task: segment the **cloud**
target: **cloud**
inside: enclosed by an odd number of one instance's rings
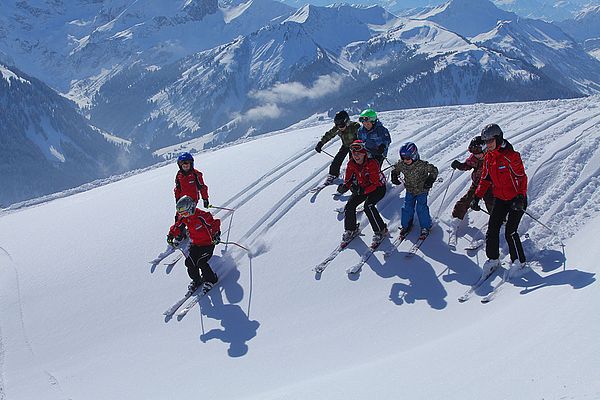
[[[342,83],[342,77],[338,75],[325,75],[319,77],[310,87],[298,82],[278,83],[268,89],[250,92],[250,96],[258,101],[259,105],[249,110],[240,117],[252,121],[256,121],[264,119],[275,119],[281,116],[284,112],[285,105],[298,101],[307,99],[312,100],[328,95],[338,90]]]
[[[279,83],[268,89],[250,93],[250,96],[264,103],[281,103],[285,104],[304,99],[316,99],[322,97],[338,90],[342,82],[342,77],[338,75],[325,75],[318,78],[310,88],[298,82]]]

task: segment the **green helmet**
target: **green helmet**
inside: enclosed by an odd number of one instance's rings
[[[362,122],[368,121],[373,123],[377,120],[377,116],[376,112],[373,109],[369,108],[361,112],[359,117],[359,121]]]

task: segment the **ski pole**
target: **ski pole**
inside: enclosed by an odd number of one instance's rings
[[[445,200],[447,193],[452,182],[453,177],[454,173],[457,170],[453,169],[446,189],[443,196],[442,200],[439,207],[438,212],[435,218],[436,222],[439,218],[439,216]]]
[[[222,243],[227,245],[230,244],[237,246],[241,248],[250,253],[250,250],[247,248],[235,242],[232,242],[224,241],[220,243]]]
[[[556,232],[543,223],[538,219],[532,215],[529,211],[525,210],[523,210],[525,214],[526,214],[535,221],[545,228],[560,240],[561,245],[565,246],[564,245],[562,242],[562,239],[558,236]]]
[[[209,205],[209,208],[214,208],[216,209],[229,211],[233,212],[236,210],[234,209],[222,207],[211,205]]]
[[[325,150],[321,150],[321,152],[331,157],[331,158],[335,158],[335,157],[326,151]]]

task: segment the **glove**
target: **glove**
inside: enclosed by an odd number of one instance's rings
[[[221,232],[219,231],[213,235],[212,245],[216,245],[220,243],[221,243],[221,236],[220,238]]]
[[[179,245],[179,241],[175,239],[171,234],[167,235],[167,243],[171,246],[175,248],[176,247]]]
[[[478,197],[474,197],[472,201],[470,202],[469,207],[475,211],[480,211],[481,209],[479,205],[479,203],[480,199]]]
[[[384,154],[385,150],[385,146],[386,145],[382,144],[377,147],[377,154],[382,155]]]
[[[350,189],[353,194],[357,196],[363,195],[364,193],[364,188],[358,185],[352,185],[351,189]]]
[[[208,199],[203,199],[203,204],[204,208],[208,209],[210,206],[209,199],[207,198]]]
[[[394,169],[391,173],[391,182],[396,185],[400,185],[401,183],[399,179],[399,174]]]
[[[322,148],[324,144],[320,141],[316,144],[315,149],[315,150],[318,154],[319,153],[322,151]]]
[[[348,188],[343,184],[339,184],[337,188],[337,192],[340,194],[342,194],[348,191]]]
[[[456,160],[454,160],[451,164],[451,168],[456,169],[454,170],[459,169],[462,164],[460,161]]]
[[[434,176],[430,175],[428,175],[423,184],[424,189],[431,189],[435,180]]]
[[[522,194],[518,194],[512,201],[512,209],[518,211],[524,211],[527,206],[527,198]]]

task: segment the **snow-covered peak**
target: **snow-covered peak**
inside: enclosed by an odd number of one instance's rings
[[[30,84],[30,83],[27,79],[23,78],[20,76],[15,72],[6,66],[2,64],[0,64],[0,77],[2,78],[7,82],[8,82],[9,87],[11,85],[11,81],[18,81],[24,83]]]
[[[426,19],[437,23],[454,32],[466,37],[471,37],[490,30],[494,28],[498,21],[518,19],[517,15],[500,9],[488,0],[451,0],[448,2],[435,8],[430,11],[418,16],[419,19]]]

